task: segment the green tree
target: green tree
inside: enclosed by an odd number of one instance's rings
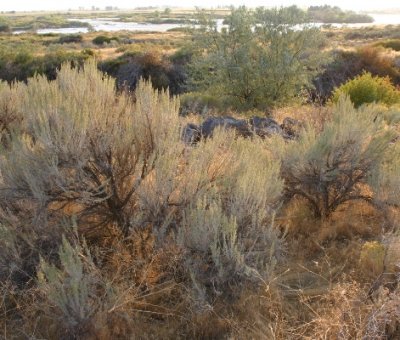
[[[316,73],[322,60],[321,56],[315,53],[322,42],[322,37],[318,29],[307,24],[307,17],[305,12],[294,6],[293,7],[269,9],[261,8],[251,11],[245,7],[233,8],[230,15],[224,21],[225,26],[219,29],[215,20],[204,12],[200,13],[200,28],[194,32],[194,46],[196,51],[190,70],[192,88],[202,91],[206,91],[223,98],[232,106],[238,108],[264,108],[280,104],[294,98],[305,85],[309,85],[311,77]]]

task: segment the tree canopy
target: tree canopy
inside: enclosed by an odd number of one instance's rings
[[[193,46],[197,52],[191,66],[191,85],[193,89],[209,92],[220,97],[230,106],[237,108],[264,108],[279,105],[297,96],[301,91],[303,87],[310,84],[310,80],[316,73],[322,61],[321,55],[316,53],[323,41],[319,29],[307,23],[307,14],[295,6],[284,8],[267,9],[260,7],[253,11],[244,7],[232,8],[231,14],[225,19],[223,27],[219,28],[216,21],[208,15],[204,14],[200,16],[200,28],[195,31]]]

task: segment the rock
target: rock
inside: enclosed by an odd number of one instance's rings
[[[281,125],[281,127],[284,133],[291,138],[295,138],[299,136],[301,131],[304,127],[304,124],[300,121],[292,118],[286,117]]]
[[[279,124],[274,120],[270,118],[260,117],[255,116],[251,118],[249,122],[251,126],[254,133],[261,137],[268,137],[274,134],[276,134],[283,135],[283,131]]]
[[[182,133],[182,137],[181,137],[183,142],[190,145],[195,144],[200,141],[201,137],[201,133],[200,128],[199,126],[191,123],[189,123],[183,128]]]
[[[213,133],[216,128],[221,127],[228,129],[234,129],[240,136],[247,137],[251,136],[252,133],[246,120],[240,120],[230,117],[210,117],[205,120],[201,126],[200,130],[201,132],[201,136],[206,138],[211,137]]]
[[[285,118],[281,126],[274,120],[270,118],[255,116],[248,120],[236,119],[232,117],[209,117],[199,126],[192,124],[187,124],[182,131],[182,140],[188,144],[195,144],[202,138],[208,138],[212,136],[216,128],[232,129],[236,132],[238,136],[249,137],[257,135],[263,138],[272,136],[273,135],[279,135],[286,139],[293,139],[298,137],[303,126],[303,123],[291,118]]]

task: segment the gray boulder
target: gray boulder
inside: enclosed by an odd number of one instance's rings
[[[201,131],[199,126],[195,124],[189,123],[183,128],[182,133],[182,138],[183,142],[190,145],[195,144],[200,141],[201,137]]]
[[[304,123],[300,121],[292,118],[286,117],[281,125],[281,127],[284,133],[290,138],[295,138],[299,137],[301,131],[304,127]]]
[[[249,122],[255,134],[262,137],[269,137],[274,134],[283,135],[283,131],[280,125],[274,120],[270,118],[253,116],[255,117],[250,118]]]
[[[286,139],[294,139],[298,137],[304,125],[302,122],[291,118],[285,118],[281,125],[271,118],[254,116],[248,120],[236,119],[232,117],[208,117],[200,126],[193,124],[188,124],[183,128],[182,135],[182,140],[187,144],[196,144],[202,138],[207,138],[211,137],[217,128],[231,129],[235,131],[238,136],[249,137],[257,135],[263,138],[270,137],[273,135],[279,135]]]
[[[219,127],[222,127],[226,129],[233,129],[239,135],[245,137],[249,137],[252,133],[246,120],[242,120],[236,119],[232,117],[208,117],[202,124],[200,129],[201,133],[201,136],[207,138],[213,135],[214,130]]]

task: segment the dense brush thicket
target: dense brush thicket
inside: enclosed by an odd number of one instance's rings
[[[96,63],[89,63],[80,71],[64,66],[52,83],[40,76],[29,80],[27,85],[2,86],[1,98],[4,116],[11,112],[16,118],[4,123],[1,167],[1,209],[2,231],[7,235],[2,248],[1,280],[21,289],[35,284],[41,258],[41,285],[48,293],[43,296],[69,331],[76,326],[82,327],[104,303],[117,303],[119,298],[104,289],[112,289],[112,277],[105,272],[92,283],[92,276],[109,265],[107,257],[88,255],[82,261],[80,243],[70,244],[72,229],[64,226],[72,219],[76,220],[78,239],[86,238],[94,255],[105,250],[100,244],[113,235],[115,241],[136,242],[133,235],[150,234],[152,239],[146,258],[166,248],[174,249],[176,266],[159,281],[175,280],[192,288],[196,305],[212,304],[216,296],[228,297],[238,293],[247,282],[258,286],[268,279],[281,249],[278,232],[273,229],[273,218],[282,190],[278,162],[270,160],[262,141],[243,140],[222,132],[210,140],[201,142],[196,148],[190,148],[181,141],[178,101],[166,92],[155,92],[149,82],[140,82],[135,93],[135,101],[123,94],[115,96],[114,80],[97,71]],[[94,296],[97,284],[105,299]],[[137,277],[130,283],[138,288],[142,283]],[[51,263],[62,265],[58,270]]]
[[[398,114],[383,108],[362,106],[356,110],[347,98],[341,97],[332,116],[320,131],[310,125],[305,127],[298,139],[286,141],[279,137],[264,140],[256,136],[244,139],[222,129],[191,147],[182,142],[183,118],[179,117],[179,100],[165,91],[154,90],[150,82],[140,80],[133,97],[124,92],[116,94],[114,80],[100,72],[93,61],[78,70],[64,64],[53,82],[40,75],[30,79],[27,83],[0,84],[1,155],[0,160],[0,252],[1,326],[8,335],[47,338],[204,338],[245,337],[250,334],[254,338],[296,338],[300,329],[284,306],[284,295],[274,283],[285,264],[284,225],[276,223],[281,207],[296,198],[311,206],[316,216],[326,219],[349,200],[364,199],[371,204],[396,208],[400,200],[398,143],[395,139]],[[319,319],[313,318],[315,329],[324,329]]]
[[[83,65],[83,63],[94,55],[93,51],[89,49],[85,49],[79,52],[71,51],[61,51],[50,52],[40,56],[35,55],[27,48],[20,50],[16,50],[9,47],[0,49],[0,80],[6,81],[10,83],[17,81],[27,81],[27,79],[37,74],[45,75],[49,80],[53,80],[57,75],[57,73],[63,63],[69,62],[78,67]],[[68,36],[63,38],[67,39]]]

